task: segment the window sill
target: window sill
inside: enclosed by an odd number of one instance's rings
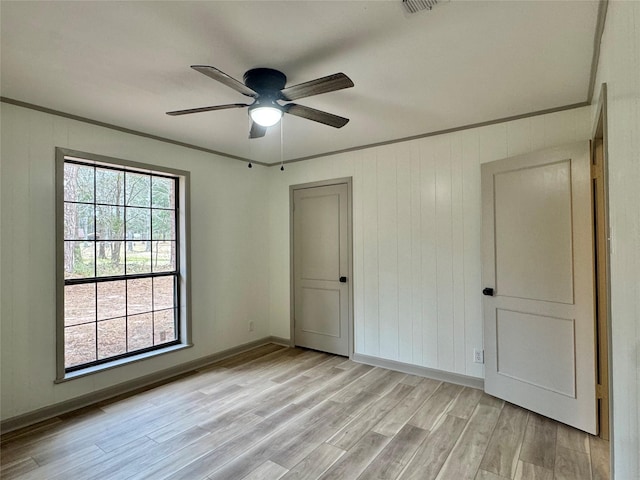
[[[98,373],[122,366],[127,365],[169,353],[171,353],[192,347],[194,345],[190,343],[188,344],[182,344],[174,345],[161,349],[143,353],[129,357],[116,360],[105,364],[97,365],[73,372],[65,373],[64,377],[55,379],[54,383],[58,384],[79,378]]]

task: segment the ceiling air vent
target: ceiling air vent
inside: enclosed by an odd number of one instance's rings
[[[406,10],[410,13],[415,13],[419,11],[427,9],[430,10],[440,1],[438,0],[401,0]]]

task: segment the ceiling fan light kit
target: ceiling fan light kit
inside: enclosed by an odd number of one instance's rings
[[[254,102],[250,104],[239,103],[196,108],[167,112],[167,115],[173,116],[227,109],[248,107],[250,117],[252,121],[249,135],[250,139],[263,137],[266,133],[266,129],[277,124],[286,113],[337,128],[341,128],[348,123],[349,119],[318,110],[293,103],[282,105],[277,101],[289,101],[320,94],[353,87],[354,83],[343,73],[338,73],[285,88],[287,78],[282,72],[268,68],[257,68],[249,70],[243,76],[244,84],[214,67],[203,65],[193,65],[191,68],[229,87],[246,96],[254,98]]]
[[[280,120],[283,114],[282,108],[274,101],[270,101],[266,104],[257,99],[254,104],[249,107],[249,114],[253,122],[254,122],[263,127],[270,127],[276,125]]]

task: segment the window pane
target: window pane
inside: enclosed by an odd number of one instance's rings
[[[141,313],[146,313],[152,311],[152,278],[144,278],[142,279],[127,280],[127,309],[128,315],[131,315]]]
[[[124,207],[118,206],[105,206],[98,205],[96,208],[96,224],[98,240],[124,240]]]
[[[93,239],[95,229],[94,224],[94,205],[71,203],[64,203],[64,232],[65,240],[80,240]]]
[[[126,316],[126,281],[122,280],[123,281],[103,282],[97,283],[97,319],[100,320]]]
[[[133,351],[153,346],[153,314],[151,313],[129,316],[127,329],[128,339],[128,351]]]
[[[128,274],[145,273],[151,273],[151,241],[126,241],[127,248],[126,273]]]
[[[64,168],[64,200],[76,202],[88,202],[90,203],[94,201],[94,166],[86,166],[70,163],[65,163]]]
[[[175,212],[170,210],[152,210],[152,238],[155,240],[175,240]]]
[[[65,328],[65,367],[69,367],[85,363],[91,362],[96,360],[96,323],[74,326]]]
[[[154,341],[156,345],[163,343],[170,342],[176,339],[174,314],[175,316],[175,310],[162,310],[164,311],[154,312]]]
[[[174,276],[164,276],[162,277],[157,277],[153,278],[153,310],[170,309],[175,308],[174,301]]]
[[[95,275],[94,254],[94,250],[95,246],[94,242],[76,241],[64,241],[64,265],[65,279],[93,277]]]
[[[152,207],[168,208],[171,209],[175,208],[175,180],[169,178],[153,177],[152,182]]]
[[[124,249],[124,242],[118,241],[112,242],[97,242],[97,252],[98,256],[97,263],[97,269],[96,276],[104,277],[105,276],[124,275],[124,262],[125,258]]]
[[[95,302],[96,296],[94,283],[89,284],[69,285],[64,286],[64,298],[65,326],[75,325],[80,323],[95,322],[96,318],[96,306]]]
[[[147,240],[151,239],[151,230],[150,226],[151,216],[151,210],[143,208],[126,208],[126,231],[128,240]]]
[[[149,207],[150,203],[151,177],[146,174],[139,174],[128,172],[126,172],[126,196],[125,201],[127,206]]]
[[[96,203],[100,203],[114,205],[122,205],[124,202],[124,172],[115,170],[96,168]]]
[[[115,319],[102,321],[97,323],[98,341],[98,360],[120,354],[126,353],[126,318]]]
[[[155,241],[153,243],[153,272],[161,272],[176,271],[176,257],[175,259],[176,242],[172,241],[161,242]]]

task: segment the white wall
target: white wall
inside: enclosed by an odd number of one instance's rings
[[[276,169],[270,169],[270,318],[272,335],[290,338],[289,249],[289,185],[348,176],[353,176],[354,290],[355,352],[476,377],[483,377],[482,366],[472,362],[472,350],[483,346],[481,302],[480,171],[481,163],[589,138],[591,129],[591,108],[585,107],[495,125],[286,165],[284,173]]]
[[[268,250],[265,240],[268,228],[266,198],[268,176],[266,168],[254,166],[250,171],[245,163],[1,103],[1,110],[1,297],[1,418],[5,419],[236,346],[269,335],[268,312]],[[56,146],[141,162],[172,167],[191,171],[191,227],[193,348],[55,385],[55,319],[54,150]],[[248,333],[248,319],[255,321],[255,332]]]
[[[617,479],[640,479],[640,265],[640,2],[609,1],[595,89],[597,94],[603,81],[608,86],[608,111],[609,209],[611,232],[611,278],[613,422],[614,472]]]

